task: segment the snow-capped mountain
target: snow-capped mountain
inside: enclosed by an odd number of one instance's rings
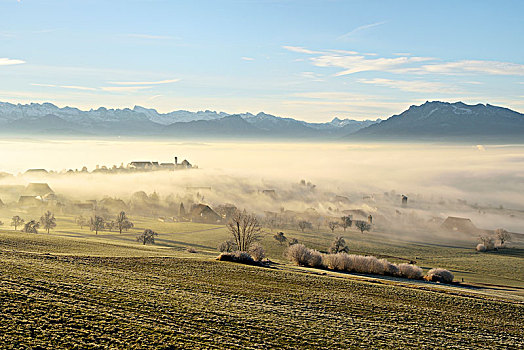
[[[195,112],[180,110],[162,114],[153,109],[136,106],[132,109],[109,109],[102,107],[85,111],[70,107],[60,108],[50,103],[37,104],[33,103],[25,105],[0,102],[0,132],[9,133],[17,133],[28,132],[41,134],[92,135],[157,135],[161,136],[176,135],[183,135],[182,130],[193,135],[198,135],[198,129],[202,129],[202,136],[209,134],[217,135],[219,130],[226,134],[234,134],[234,130],[242,129],[244,134],[238,136],[253,135],[264,137],[283,137],[292,138],[305,137],[309,138],[336,137],[341,137],[355,131],[379,121],[359,121],[347,119],[342,120],[337,118],[327,123],[310,123],[289,118],[283,118],[264,113],[259,113],[255,115],[250,113],[234,114],[206,110]]]

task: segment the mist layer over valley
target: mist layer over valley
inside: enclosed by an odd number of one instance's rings
[[[468,218],[479,228],[492,230],[501,226],[516,233],[524,231],[524,151],[524,145],[489,146],[448,144],[368,143],[351,144],[339,143],[262,143],[186,142],[115,140],[12,140],[1,141],[2,156],[0,169],[7,174],[0,179],[0,199],[7,204],[18,201],[18,194],[9,190],[10,186],[25,186],[30,183],[47,183],[59,197],[75,201],[100,200],[109,197],[129,202],[135,192],[156,193],[164,204],[164,210],[158,214],[169,215],[181,202],[187,205],[202,203],[213,207],[228,204],[254,212],[262,217],[270,213],[289,212],[322,218],[350,215],[365,218],[372,214],[374,225],[384,230],[398,233],[432,231],[448,216]],[[98,166],[117,167],[136,161],[173,162],[175,155],[181,161],[185,158],[199,167],[182,171],[157,171],[134,173],[111,172],[85,173],[79,171],[85,166],[90,171]],[[28,169],[46,169],[55,171],[47,174],[24,172]],[[408,205],[401,206],[401,195],[408,196]]]

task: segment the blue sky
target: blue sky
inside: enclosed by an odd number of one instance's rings
[[[87,109],[102,106],[117,108],[139,105],[155,108],[163,112],[180,109],[195,110],[217,110],[231,113],[259,111],[311,121],[327,121],[335,116],[359,119],[386,117],[427,100],[463,101],[469,103],[491,103],[524,112],[524,1],[326,1],[260,0],[201,1],[121,0],[104,1],[0,0],[0,100],[19,103],[48,102]]]

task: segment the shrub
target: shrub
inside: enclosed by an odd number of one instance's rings
[[[421,279],[423,276],[423,272],[421,268],[415,265],[404,263],[398,265],[399,271],[399,276],[402,277],[413,279]]]
[[[379,261],[382,265],[383,274],[385,275],[394,276],[399,276],[399,267],[395,264],[391,263],[385,259],[380,259]]]
[[[440,268],[435,268],[428,271],[428,272],[424,278],[425,280],[429,281],[445,283],[451,284],[453,281],[454,277],[453,273],[452,273],[448,270]]]
[[[265,257],[265,253],[264,249],[260,244],[256,243],[250,247],[249,253],[254,260],[255,261],[259,262],[262,261]]]
[[[255,262],[251,256],[251,255],[246,252],[236,251],[232,252],[224,252],[220,254],[217,258],[217,260],[222,261],[228,261],[246,264],[255,264]]]
[[[493,250],[495,247],[495,241],[493,237],[484,235],[485,236],[480,236],[479,239],[480,243],[484,245],[486,249],[486,251]]]
[[[487,250],[485,245],[481,243],[479,243],[476,247],[476,251],[483,252],[485,252]]]
[[[310,249],[301,244],[297,244],[289,247],[286,251],[286,255],[289,260],[298,265],[316,267],[322,267],[331,270],[371,274],[396,276],[413,279],[421,279],[423,275],[422,269],[415,265],[405,263],[398,265],[390,262],[385,259],[378,259],[373,256],[350,255],[344,252],[333,254],[322,254],[316,250]]]
[[[285,254],[288,259],[295,264],[304,266],[308,265],[309,249],[302,244],[297,243],[289,246],[286,251]]]
[[[319,251],[311,249],[308,249],[307,264],[308,266],[313,267],[322,267],[322,255]]]
[[[353,271],[353,266],[351,256],[346,253],[339,253],[335,254],[325,254],[322,258],[322,262],[323,266],[327,268],[332,270],[345,271]]]
[[[323,267],[322,258],[322,254],[314,249],[310,249],[306,247],[302,244],[295,244],[288,247],[285,253],[285,255],[289,260],[295,264],[300,266],[319,267]]]

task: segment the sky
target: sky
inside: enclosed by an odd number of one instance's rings
[[[369,119],[384,118],[400,113],[410,106],[436,100],[471,103],[489,103],[524,112],[524,1],[384,1],[232,0],[214,1],[120,0],[0,0],[0,101],[13,103],[46,102],[85,109],[104,107],[121,108],[139,105],[165,112],[176,110],[213,110],[231,113],[262,112],[309,121],[324,122],[335,118]]]

